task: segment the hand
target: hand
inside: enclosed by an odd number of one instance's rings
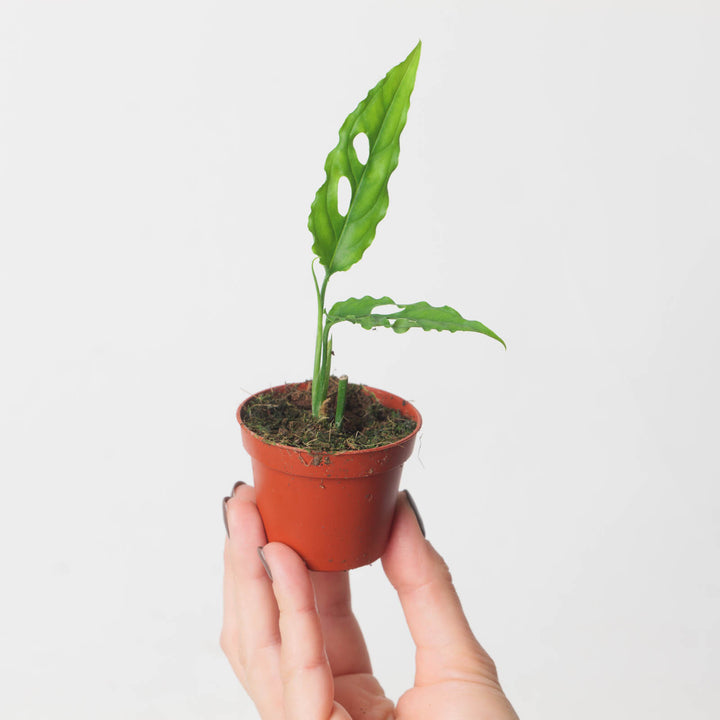
[[[229,536],[225,544],[224,611],[221,645],[241,683],[254,701],[263,720],[437,720],[443,718],[458,720],[518,720],[499,684],[494,663],[473,636],[443,560],[424,538],[406,493],[400,493],[389,544],[382,560],[385,573],[398,593],[416,648],[415,686],[402,695],[395,708],[372,674],[369,655],[359,626],[351,610],[348,572],[310,573],[301,558],[285,544],[267,542],[252,486],[240,485],[224,503]],[[259,546],[273,580],[263,567]]]

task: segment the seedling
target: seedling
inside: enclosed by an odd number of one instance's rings
[[[359,261],[374,239],[377,226],[386,214],[389,202],[388,182],[399,161],[399,139],[405,125],[421,51],[420,41],[405,60],[390,70],[346,119],[340,129],[338,145],[328,154],[325,164],[326,180],[317,192],[311,207],[308,226],[314,237],[312,249],[324,270],[324,277],[320,283],[313,267],[313,276],[317,298],[317,324],[312,391],[312,415],[320,418],[322,405],[328,394],[332,348],[331,327],[345,320],[365,328],[387,327],[401,334],[416,326],[425,330],[470,331],[484,334],[506,345],[501,338],[480,322],[466,319],[450,306],[434,307],[423,301],[410,304],[399,304],[387,296],[376,298],[367,295],[335,303],[328,311],[325,307],[325,297],[329,279],[337,272],[345,271]],[[343,177],[349,182],[351,196],[347,210],[343,215],[338,206],[338,187]],[[366,162],[361,162],[356,151],[355,139],[363,134],[367,137],[369,150]],[[338,402],[335,420],[338,427],[342,418],[342,405]],[[378,308],[392,306],[398,309],[392,312],[374,312]]]

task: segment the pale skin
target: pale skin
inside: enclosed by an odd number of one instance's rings
[[[363,635],[351,608],[348,572],[312,573],[296,553],[281,543],[267,543],[252,487],[242,484],[225,503],[229,536],[224,551],[224,614],[220,642],[234,672],[256,705],[262,720],[487,720],[519,720],[501,689],[494,663],[472,634],[445,563],[424,536],[405,493],[399,494],[390,541],[382,560],[383,569],[397,593],[416,648],[414,685],[401,696],[396,705],[386,697],[373,673]],[[261,547],[273,579],[268,576],[256,548]]]

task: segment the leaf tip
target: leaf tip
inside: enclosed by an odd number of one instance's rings
[[[408,57],[412,59],[414,65],[416,66],[419,64],[419,60],[422,48],[422,42],[419,38],[416,45],[411,52]]]

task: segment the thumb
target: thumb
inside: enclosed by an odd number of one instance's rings
[[[498,684],[494,663],[473,635],[452,582],[450,571],[442,558],[423,536],[422,522],[406,490],[400,494],[388,546],[382,560],[385,573],[398,594],[416,649],[416,685],[463,679],[477,679],[487,683]]]

